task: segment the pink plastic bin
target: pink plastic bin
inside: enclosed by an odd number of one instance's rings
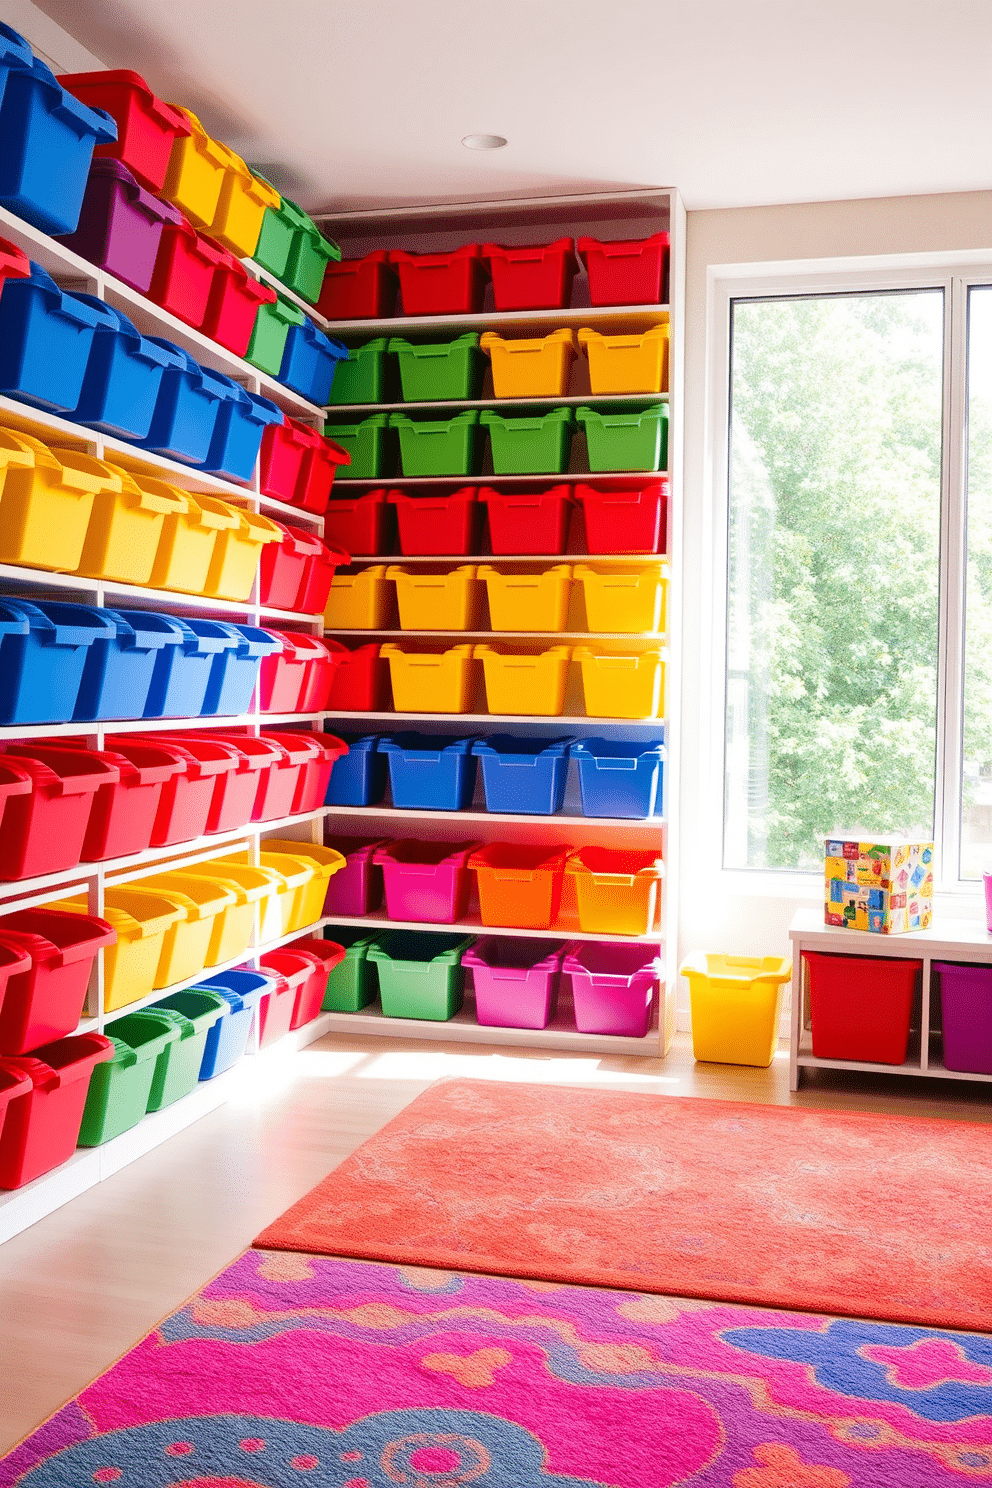
[[[341,853],[346,859],[345,866],[330,878],[324,905],[324,914],[346,916],[366,915],[380,909],[383,897],[382,874],[375,869],[373,857],[377,849],[388,846],[388,839],[371,840],[364,838],[334,836],[326,844]]]
[[[373,854],[373,863],[383,869],[387,912],[389,920],[440,923],[452,923],[462,918],[467,911],[471,884],[468,860],[478,843],[429,842],[412,839],[400,839],[379,848]]]
[[[545,1028],[554,1015],[563,956],[563,949],[546,952],[546,948],[540,941],[517,941],[494,937],[482,937],[462,955],[462,966],[472,969],[474,983],[477,1021],[480,1025],[537,1029]]]
[[[571,977],[576,1029],[580,1032],[641,1038],[650,1032],[655,989],[662,972],[657,946],[586,942],[575,942],[566,947],[562,967],[563,972]]]

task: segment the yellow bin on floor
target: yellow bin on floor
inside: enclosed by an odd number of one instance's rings
[[[117,942],[103,951],[104,1010],[109,1012],[128,1005],[149,995],[157,985],[155,979],[166,935],[187,913],[177,901],[126,885],[107,887],[102,917],[117,931]],[[56,900],[45,908],[88,914],[87,899]]]
[[[667,599],[670,571],[667,563],[628,569],[607,568],[599,569],[580,564],[575,566],[574,577],[583,587],[588,631],[595,632],[663,633],[667,627]]]
[[[165,517],[150,581],[152,587],[199,595],[205,593],[219,533],[239,529],[240,520],[238,511],[219,499],[200,494],[194,497],[184,492],[176,492],[183,500],[183,509]]]
[[[668,390],[668,371],[669,325],[665,323],[655,326],[643,334],[606,336],[593,329],[583,328],[578,331],[578,342],[588,356],[591,393],[598,394],[658,393]]]
[[[255,176],[240,156],[226,147],[220,147],[226,151],[224,174],[215,215],[209,229],[210,234],[238,257],[253,257],[257,247],[266,208],[278,209],[281,203],[280,193],[266,182]]]
[[[394,710],[399,713],[464,713],[469,711],[472,699],[472,670],[473,648],[470,644],[459,645],[440,652],[421,652],[407,651],[391,643],[385,643],[379,653],[389,664]]]
[[[408,570],[401,566],[389,565],[385,573],[386,579],[395,583],[401,630],[443,630],[460,631],[477,629],[480,623],[481,591],[476,566],[462,565],[447,573],[434,574]]]
[[[387,624],[390,594],[387,585],[387,565],[374,565],[353,574],[334,573],[323,617],[325,629],[383,629]]]
[[[178,207],[195,226],[209,232],[218,211],[220,196],[233,152],[219,142],[211,138],[193,112],[171,103],[189,122],[191,133],[187,136],[177,136],[173,145],[165,181],[161,193],[163,198]]]
[[[233,527],[225,527],[217,531],[203,594],[232,601],[245,601],[250,597],[264,547],[268,544],[282,541],[284,533],[274,521],[259,514],[236,507],[228,503],[221,503],[237,517],[237,524]]]
[[[768,1068],[775,1054],[784,984],[792,978],[792,960],[778,957],[754,958],[695,952],[684,960],[679,970],[690,986],[693,1051],[696,1060]]]
[[[339,852],[322,844],[286,839],[265,838],[265,849],[289,855],[310,864],[313,870],[313,877],[306,886],[302,898],[299,923],[288,928],[302,928],[313,924],[322,918],[330,878],[346,865],[346,858]]]
[[[665,676],[667,652],[664,648],[652,648],[636,654],[620,655],[610,652],[600,652],[588,647],[577,647],[574,653],[575,660],[581,665],[586,716],[625,719],[656,718],[664,715],[665,699]]]
[[[253,929],[253,916],[246,915],[247,899],[232,886],[218,878],[188,874],[183,869],[139,881],[139,885],[166,894],[181,893],[196,907],[188,912],[185,952],[193,959],[198,958],[203,941],[203,967],[209,967],[239,955],[250,945]],[[196,974],[202,967],[194,966],[192,970],[169,978],[170,982]],[[192,927],[194,922],[199,928],[195,936]]]
[[[74,572],[79,566],[96,495],[105,492],[120,494],[121,476],[102,460],[72,449],[50,448],[29,435],[0,428],[0,448],[6,452],[5,470],[0,499],[0,561],[54,571]]]
[[[572,652],[568,646],[556,646],[539,653],[503,653],[487,645],[478,645],[473,653],[483,663],[488,711],[492,714],[533,715],[560,715],[563,711],[569,668]]]
[[[184,515],[187,505],[185,495],[164,482],[131,474],[117,466],[107,465],[120,479],[120,490],[107,489],[96,493],[77,573],[105,580],[147,585],[151,577],[166,517]]]
[[[185,866],[184,872],[217,880],[243,892],[254,910],[258,905],[259,923],[259,942],[264,943],[279,938],[283,930],[279,894],[285,891],[285,883],[281,875],[272,868],[250,865],[241,854],[233,857]],[[229,922],[234,911],[228,911]]]
[[[557,330],[542,338],[507,340],[495,332],[485,332],[480,339],[480,349],[491,357],[494,395],[497,399],[560,396],[567,394],[571,366],[576,354],[575,334],[570,328]]]
[[[566,630],[573,573],[571,565],[557,565],[537,573],[516,570],[505,572],[484,564],[478,568],[478,577],[486,583],[489,607],[491,629],[495,631],[539,631],[560,632]]]

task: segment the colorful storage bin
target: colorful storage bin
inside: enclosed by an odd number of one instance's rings
[[[352,404],[371,404],[389,401],[387,394],[387,337],[379,337],[350,349],[349,360],[338,363],[328,401],[333,406]],[[325,278],[325,290],[328,282]]]
[[[471,409],[460,413],[447,420],[436,421],[414,420],[404,414],[394,413],[389,416],[389,426],[399,432],[401,469],[405,477],[468,476],[475,471],[478,463],[480,418],[484,423],[486,415]]]
[[[636,411],[604,413],[588,407],[578,407],[574,414],[586,434],[589,468],[591,472],[620,471],[659,471],[667,466],[668,405],[660,404]]]
[[[209,230],[216,214],[230,154],[227,147],[212,139],[192,112],[176,105],[171,105],[190,129],[188,134],[176,133],[167,170],[160,194],[180,209],[191,222],[205,231]]]
[[[500,651],[487,645],[479,645],[474,648],[474,657],[483,663],[487,707],[490,714],[539,716],[560,715],[563,711],[572,649],[566,646],[556,646],[539,653],[512,653]]]
[[[165,515],[149,582],[152,587],[194,594],[208,592],[209,577],[225,548],[219,547],[224,534],[241,534],[241,519],[238,510],[218,499],[198,493],[195,498],[170,486],[168,490],[175,504]]]
[[[178,901],[127,886],[110,886],[106,888],[104,918],[116,933],[116,942],[104,950],[104,1011],[111,1011],[145,997],[153,990],[167,932],[185,918],[185,910]],[[64,900],[48,907],[83,915],[87,914],[85,900]]]
[[[249,970],[234,970],[214,977],[211,981],[201,984],[202,989],[218,994],[226,1004],[226,1010],[218,1021],[209,1029],[199,1072],[200,1081],[211,1079],[233,1067],[246,1052],[260,1001],[271,985],[266,977]]]
[[[696,1060],[766,1068],[771,1065],[778,1042],[778,1028],[784,985],[792,977],[791,959],[774,957],[754,958],[695,952],[684,960],[679,971],[690,983],[693,1053]]]
[[[240,357],[244,357],[250,342],[260,307],[274,305],[278,294],[272,286],[254,278],[237,259],[228,254],[216,267],[201,329],[203,333]]]
[[[287,417],[282,424],[269,427],[264,433],[260,453],[260,489],[263,494],[308,509],[315,509],[310,503],[310,484],[315,458],[340,448],[324,440],[320,434],[295,420]],[[347,464],[351,457],[341,450],[341,461]],[[330,495],[330,481],[325,494]]]
[[[495,332],[485,332],[481,338],[481,350],[492,359],[494,397],[501,398],[561,397],[567,394],[571,369],[576,353],[575,333],[570,329],[565,328],[551,332],[543,338],[507,340]]]
[[[559,565],[536,573],[517,570],[504,572],[484,564],[478,568],[478,577],[486,583],[491,627],[494,631],[564,631],[567,625],[573,571],[569,565]]]
[[[472,752],[481,761],[487,811],[497,813],[552,815],[561,810],[567,781],[570,739],[549,740],[498,734],[473,742]]]
[[[403,400],[407,402],[426,402],[475,399],[481,395],[485,362],[480,350],[480,338],[477,332],[467,332],[450,342],[412,343],[406,339],[394,337],[388,340],[388,352],[397,356]]]
[[[263,372],[275,377],[279,376],[291,328],[302,326],[306,318],[303,311],[294,303],[277,294],[275,301],[259,305],[249,344],[244,354],[246,360]]]
[[[283,413],[273,402],[242,388],[231,379],[225,379],[229,384],[230,397],[222,403],[218,411],[206,457],[202,464],[202,469],[225,480],[246,484],[251,481],[258,457],[263,433],[268,426],[283,423]]]
[[[345,865],[345,857],[334,848],[320,844],[289,839],[265,838],[264,847],[276,853],[286,853],[297,859],[303,860],[313,871],[301,897],[297,920],[288,929],[301,928],[315,923],[323,917],[325,901],[330,881]]]
[[[30,1088],[25,1091],[23,1083],[12,1092],[0,1132],[0,1189],[16,1189],[61,1165],[72,1156],[77,1144],[90,1079],[95,1066],[113,1057],[112,1040],[94,1032],[55,1041],[35,1049],[30,1056],[5,1061],[6,1071],[24,1072]]]
[[[298,988],[309,976],[312,968],[304,959],[291,957],[288,963],[285,954],[272,952],[260,958],[260,966],[270,984],[259,1004],[257,1019],[259,1031],[259,1049],[270,1047],[288,1033],[295,1006]],[[287,966],[287,973],[279,969]]]
[[[453,647],[441,652],[411,651],[387,642],[381,648],[381,654],[389,663],[394,709],[399,713],[468,713],[472,702],[474,679],[472,669],[473,647],[467,644]]]
[[[329,320],[372,319],[387,318],[393,314],[397,285],[397,273],[388,261],[388,253],[384,250],[375,250],[359,260],[344,259],[327,264],[317,308],[319,314]],[[378,397],[370,399],[357,399],[353,401],[379,401]]]
[[[367,629],[382,630],[388,621],[391,596],[387,583],[387,569],[385,565],[374,565],[354,573],[346,574],[336,573],[333,577],[324,611],[324,629],[337,630]]]
[[[813,1051],[815,1058],[892,1065],[904,1064],[908,1048],[912,1011],[922,966],[921,960],[870,956],[863,957],[803,950],[802,958],[807,968]]]
[[[228,857],[213,861],[187,865],[183,872],[216,880],[243,893],[251,905],[258,905],[260,942],[264,942],[278,938],[281,933],[281,912],[278,900],[279,893],[283,886],[282,876],[273,869],[235,861]],[[211,984],[228,984],[228,974],[211,973]],[[239,912],[238,908],[228,910],[228,921],[236,920]]]
[[[51,747],[34,741],[12,747],[17,756],[17,765],[12,760],[6,771],[29,781],[29,791],[8,796],[3,814],[3,830],[0,845],[0,878],[16,880],[73,869],[79,862],[96,791],[118,784],[119,774],[115,766],[98,754],[80,749]]]
[[[387,915],[393,921],[419,921],[435,923],[452,923],[463,918],[468,908],[471,881],[467,866],[474,849],[474,843],[427,842],[414,839],[403,839],[390,842],[374,851],[373,863],[383,871]]]
[[[335,764],[325,797],[325,804],[336,806],[366,806],[379,804],[384,797],[388,778],[388,766],[386,758],[378,753],[379,735],[355,736],[346,734],[341,737],[349,746],[349,753]]]
[[[645,743],[596,737],[588,737],[571,742],[570,753],[577,763],[583,815],[593,817],[643,819],[663,813],[666,748],[661,740]]]
[[[475,566],[463,565],[443,573],[432,573],[423,569],[407,570],[401,566],[391,565],[386,569],[386,579],[395,583],[401,629],[407,630],[443,630],[460,631],[477,629],[481,622],[482,593]]]
[[[375,851],[386,844],[387,839],[374,839],[334,836],[329,844],[344,858],[343,867],[329,880],[324,905],[324,914],[328,916],[361,916],[373,913],[381,907],[383,893],[382,874],[375,871],[372,859]]]
[[[106,307],[106,314],[97,327],[79,402],[73,414],[74,419],[113,437],[141,440],[148,435],[160,393],[165,368],[181,366],[177,354],[166,344],[142,337],[123,314]]]
[[[0,989],[0,1056],[20,1055],[73,1032],[83,1011],[92,970],[98,951],[114,944],[115,932],[106,920],[87,914],[66,913],[52,908],[17,910],[0,920],[0,949],[4,952],[3,985]]]
[[[142,447],[190,465],[201,465],[207,460],[222,403],[236,400],[235,386],[229,379],[205,369],[170,342],[159,343],[175,353],[177,360],[166,367],[148,436],[140,443]]]
[[[174,620],[181,630],[181,643],[160,648],[156,659],[143,716],[150,718],[196,717],[203,711],[215,656],[220,652],[239,648],[241,637],[234,627],[223,622],[203,620],[190,616],[186,621]]]
[[[587,270],[590,302],[594,305],[658,304],[662,299],[669,248],[669,233],[660,232],[643,239],[605,242],[589,237],[579,237],[576,246],[580,257]]]
[[[661,893],[664,865],[659,855],[653,850],[616,849],[588,846],[578,850],[569,857],[565,869],[575,880],[580,928],[585,932],[624,935],[647,935],[652,933]]]
[[[0,599],[0,721],[4,724],[65,723],[72,718],[89,649],[95,642],[116,637],[116,625],[100,610],[84,606],[46,604],[42,607],[23,600]]]
[[[992,1074],[992,969],[987,965],[963,965],[934,961],[932,965],[936,989],[940,1000],[942,1035],[942,1061],[945,1069],[970,1073]]]
[[[110,159],[120,161],[149,193],[161,195],[175,139],[189,135],[191,125],[182,112],[157,98],[140,75],[129,70],[109,70],[89,73],[61,74],[59,81],[70,94],[91,108],[101,109],[112,117],[117,126],[117,141],[98,144],[94,150],[94,160]]]
[[[223,876],[224,859],[205,865],[216,870],[216,876],[205,873],[191,875],[182,870],[156,875],[135,885],[168,895],[178,892],[188,900],[186,931],[180,933],[197,939],[196,959],[203,955],[202,966],[210,967],[241,955],[250,944],[254,927],[254,911],[243,887],[229,881]],[[164,981],[171,982],[186,978],[170,975]],[[193,957],[192,945],[187,944],[187,952]],[[196,921],[196,932],[191,926]]]
[[[467,866],[477,872],[480,915],[484,925],[539,929],[550,929],[558,917],[565,867],[571,848],[504,842],[491,842],[471,853]]]
[[[472,969],[475,999],[476,1020],[480,1025],[537,1029],[546,1027],[555,1014],[563,951],[559,949],[548,951],[542,942],[532,940],[516,941],[502,937],[486,937],[477,940],[462,956],[462,966]]]
[[[254,175],[242,159],[231,150],[227,150],[224,162],[224,172],[216,212],[209,226],[210,234],[239,258],[252,257],[256,250],[266,209],[278,209],[280,194],[265,180]]]
[[[471,485],[449,492],[424,495],[412,495],[396,490],[389,490],[387,500],[396,508],[400,551],[405,556],[467,555],[477,551],[480,510],[477,501],[477,489]]]
[[[377,940],[362,929],[339,926],[334,931],[338,943],[344,948],[344,956],[329,974],[321,1006],[326,1011],[357,1012],[374,1001],[377,993],[377,982],[374,963],[368,959],[368,952]]]
[[[293,291],[309,304],[316,304],[321,292],[326,271],[330,264],[340,260],[340,250],[334,242],[324,237],[309,216],[287,198],[283,196],[279,210],[271,209],[266,213],[266,224],[277,214],[292,225],[292,237],[285,269],[278,277]]]
[[[513,554],[562,554],[566,551],[570,516],[574,503],[570,487],[564,483],[537,493],[498,489],[486,486],[479,487],[478,500],[486,504],[491,544],[494,555]]]
[[[492,279],[494,308],[499,311],[531,309],[554,309],[567,307],[570,301],[573,279],[578,267],[571,238],[565,237],[546,245],[505,247],[492,243],[482,244],[482,256],[488,263]]]
[[[313,404],[323,407],[328,404],[337,366],[342,362],[347,362],[349,355],[347,347],[319,331],[307,317],[302,323],[289,328],[278,379]]]
[[[668,390],[668,365],[669,327],[666,322],[640,334],[606,336],[592,329],[584,328],[578,331],[579,346],[586,352],[589,363],[590,386],[593,394],[661,393]]]
[[[141,186],[129,170],[117,160],[95,160],[90,171],[78,229],[65,240],[65,246],[98,267],[144,294],[150,289],[164,226],[178,224],[182,219],[178,210],[157,198]]]
[[[645,485],[622,487],[613,485],[600,489],[578,482],[573,489],[574,498],[581,504],[585,520],[588,553],[644,553],[665,552],[666,546],[669,481],[665,478]]]
[[[481,256],[481,244],[465,244],[449,253],[419,254],[397,249],[390,250],[387,258],[398,274],[404,315],[446,315],[464,313],[478,313],[482,308],[486,278],[486,269]]]
[[[115,320],[101,302],[61,290],[39,264],[31,262],[29,277],[6,279],[0,302],[0,392],[51,412],[69,415],[79,403],[97,326],[115,326]]]
[[[160,1110],[191,1093],[198,1081],[210,1031],[228,1011],[225,999],[218,993],[199,987],[174,993],[153,1006],[149,1012],[179,1015],[179,1038],[169,1042],[158,1057],[148,1099],[148,1111]]]
[[[166,929],[152,987],[159,989],[196,976],[204,969],[216,921],[235,900],[235,896],[216,881],[197,877],[189,879],[180,872],[156,876],[115,890],[125,908],[133,913],[133,905],[145,893],[157,904],[165,902],[183,911]]]
[[[354,424],[326,423],[323,431],[350,455],[350,464],[340,472],[341,479],[377,479],[385,472],[389,442],[387,431],[390,425],[390,416],[386,413],[375,413]]]
[[[31,436],[0,429],[0,562],[73,573],[80,563],[96,496],[105,492],[116,494],[122,490],[122,479],[113,468],[92,456],[68,449],[49,449]]]
[[[277,523],[280,540],[263,550],[259,578],[259,596],[261,604],[284,610],[300,609],[300,600],[307,586],[309,568],[325,549],[320,537],[310,531]]]
[[[477,765],[473,753],[473,739],[443,735],[430,735],[405,732],[379,740],[378,751],[388,760],[393,806],[400,809],[421,809],[439,811],[459,811],[470,806],[474,794]]]
[[[329,544],[353,556],[380,555],[387,550],[387,522],[389,507],[385,488],[376,488],[354,499],[339,497],[330,502],[324,515],[324,536]]]
[[[584,565],[575,565],[574,579],[583,586],[587,626],[590,632],[661,633],[667,629],[667,596],[671,570],[667,564],[658,564],[648,567],[625,569],[613,567],[597,569]]]
[[[130,744],[126,755],[116,748],[102,751],[102,757],[117,768],[120,778],[116,785],[100,787],[94,799],[82,848],[82,860],[88,863],[145,852],[151,845],[151,837],[165,784],[184,768],[182,761],[152,737],[148,742]]]
[[[214,597],[236,601],[246,601],[251,594],[262,556],[268,546],[281,542],[282,526],[271,519],[245,509],[231,507],[238,519],[236,526],[217,529],[203,592]]]
[[[179,1038],[179,1029],[169,1021],[152,1015],[145,1017],[133,1014],[124,1028],[119,1027],[125,1020],[109,1025],[109,1036],[114,1052],[110,1059],[96,1066],[90,1079],[78,1139],[79,1147],[98,1146],[133,1128],[147,1113],[149,1095],[158,1059],[168,1042]]]
[[[382,1011],[385,1016],[434,1021],[448,1021],[460,1011],[463,999],[464,971],[460,959],[472,943],[472,937],[408,931],[393,931],[378,937],[368,948],[367,957],[377,968]]]
[[[540,417],[518,417],[508,418],[485,409],[479,414],[480,423],[489,429],[493,469],[496,474],[563,473],[568,467],[575,420],[570,407],[553,408]]]
[[[586,716],[592,717],[609,717],[625,719],[653,718],[663,716],[665,708],[665,676],[667,653],[664,648],[652,648],[634,655],[622,655],[597,651],[587,647],[577,647],[572,654],[581,667]]]
[[[566,947],[562,970],[571,980],[575,1025],[578,1032],[637,1038],[646,1037],[651,1030],[655,991],[665,970],[656,946],[635,946],[576,942]]]
[[[177,213],[177,220],[162,223],[161,241],[147,293],[151,300],[195,329],[201,329],[204,325],[218,275],[223,273],[232,261],[225,249],[197,231],[191,223]]]
[[[389,664],[381,655],[381,647],[373,643],[364,646],[343,648],[335,674],[327,706],[330,713],[385,711],[390,707]]]
[[[334,941],[318,937],[307,937],[293,942],[290,949],[295,953],[307,956],[314,965],[310,975],[298,991],[290,1024],[291,1029],[297,1029],[314,1020],[320,1013],[329,979],[336,967],[345,959],[345,947]]]

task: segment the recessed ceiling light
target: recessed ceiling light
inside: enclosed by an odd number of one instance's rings
[[[507,145],[509,141],[504,137],[495,134],[473,133],[462,138],[461,143],[465,148],[473,150],[491,150],[498,149]]]

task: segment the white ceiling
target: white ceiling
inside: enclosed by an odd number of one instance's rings
[[[987,189],[992,183],[992,0],[668,0],[497,0],[486,6],[451,0],[175,0],[0,0],[0,16],[24,31],[63,69],[82,67],[86,54],[60,28],[109,66],[138,69],[162,96],[190,105],[209,129],[237,149],[310,210],[663,185],[678,186],[689,209]],[[471,153],[459,141],[472,131],[503,134],[510,144],[497,152]]]

